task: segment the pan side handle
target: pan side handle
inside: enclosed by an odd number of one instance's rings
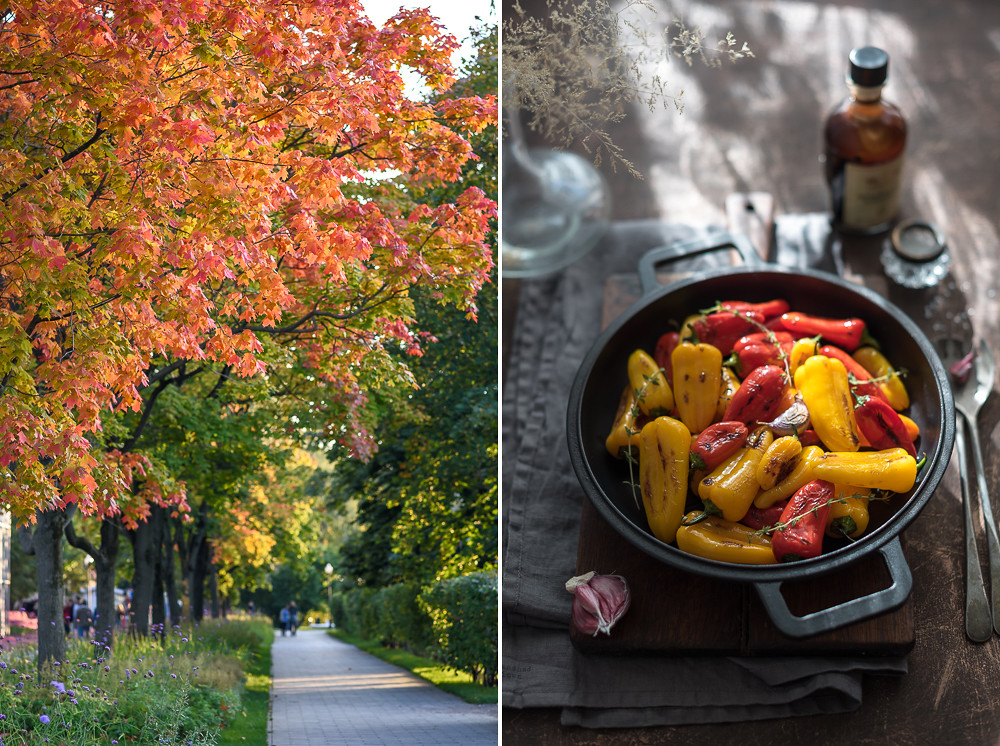
[[[746,266],[758,266],[763,264],[762,260],[747,237],[741,234],[722,232],[686,241],[679,241],[649,250],[639,259],[638,272],[643,295],[647,295],[660,286],[656,275],[658,267],[664,264],[720,250],[737,250]]]
[[[772,621],[779,630],[790,637],[803,638],[834,630],[898,608],[905,602],[912,589],[912,576],[902,551],[899,536],[879,548],[888,569],[892,582],[890,586],[874,593],[819,611],[802,616],[792,615],[781,592],[781,582],[754,583],[755,588]]]

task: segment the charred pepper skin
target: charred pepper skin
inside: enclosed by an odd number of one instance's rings
[[[703,517],[701,512],[695,511],[686,514],[676,536],[677,546],[681,551],[707,559],[738,564],[776,564],[770,540],[766,535],[757,533],[748,526],[730,521],[718,516]]]
[[[847,371],[843,363],[839,360],[821,355],[816,355],[805,360],[794,373],[794,383],[810,412],[811,423],[825,446],[832,451],[857,451],[860,445]]]
[[[750,430],[743,422],[722,422],[715,423],[704,430],[692,441],[690,452],[690,464],[693,469],[698,470],[711,471],[742,448],[746,442]]]
[[[843,349],[832,345],[824,345],[819,348],[819,354],[840,360],[844,365],[849,377],[849,384],[853,394],[857,397],[873,397],[885,399],[885,395],[882,389],[873,381],[871,376],[865,368]]]
[[[812,467],[813,476],[837,483],[841,483],[874,490],[883,490],[900,493],[906,492],[912,488],[916,481],[917,469],[917,461],[904,448],[893,448],[879,451],[847,452],[829,452],[820,456]]]
[[[742,422],[752,427],[758,423],[771,421],[778,413],[787,381],[784,369],[774,365],[763,365],[750,372],[740,385],[724,415],[725,420]]]
[[[639,444],[639,465],[640,485],[644,509],[650,529],[655,537],[666,543],[672,543],[683,516],[688,492],[689,458],[691,443],[691,433],[682,422],[671,417],[662,416],[645,425],[640,433]]]
[[[670,414],[674,406],[673,392],[664,374],[651,355],[641,349],[636,349],[630,356],[627,363],[627,372],[630,384],[636,393],[638,404],[643,413],[651,417],[656,417]]]
[[[787,562],[813,558],[822,555],[823,544],[831,502],[835,495],[834,483],[818,478],[808,483],[795,492],[782,512],[779,523],[781,527],[771,535],[772,547],[775,557],[780,562]]]
[[[914,444],[906,425],[900,416],[890,404],[883,399],[874,397],[862,397],[855,408],[855,418],[860,432],[872,447],[878,450],[894,448],[902,448],[915,458],[917,454]]]
[[[721,385],[722,367],[722,355],[719,349],[710,344],[702,343],[680,342],[671,354],[674,377],[674,401],[679,417],[693,434],[699,433],[714,422]]]

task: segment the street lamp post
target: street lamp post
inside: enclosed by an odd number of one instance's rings
[[[328,595],[328,628],[332,628],[332,577],[334,568],[331,563],[327,563],[324,569],[325,574],[327,575]]]

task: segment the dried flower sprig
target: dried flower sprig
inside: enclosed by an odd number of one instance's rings
[[[669,25],[657,27],[642,16],[657,13],[652,0],[626,0],[616,8],[607,0],[545,0],[547,18],[532,17],[517,0],[503,24],[502,63],[503,76],[502,103],[510,116],[525,114],[525,125],[558,147],[566,147],[575,142],[592,154],[598,166],[607,157],[613,169],[621,166],[638,179],[643,177],[608,133],[609,126],[623,121],[631,104],[642,103],[651,110],[673,107],[683,111],[683,91],[672,92],[657,69],[672,57],[682,59],[690,66],[695,58],[709,66],[718,66],[723,60],[734,61],[754,55],[747,44],[738,42],[730,31],[712,47],[700,29],[687,26],[683,20],[675,17]]]

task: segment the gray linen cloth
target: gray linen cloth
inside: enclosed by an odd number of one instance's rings
[[[583,493],[570,464],[565,433],[567,397],[578,366],[600,332],[604,282],[611,274],[634,273],[640,256],[649,248],[718,231],[716,227],[699,228],[648,221],[615,224],[593,252],[554,277],[523,281],[502,392],[502,704],[509,707],[560,707],[564,724],[596,728],[731,722],[850,711],[861,706],[863,674],[904,674],[906,658],[784,657],[762,658],[583,655],[573,647],[569,634],[572,597],[563,584],[574,575]],[[820,244],[829,235],[823,215],[779,219],[776,224],[776,261],[794,266],[818,266],[825,254]],[[726,255],[700,257],[677,270],[687,270],[730,261]]]

